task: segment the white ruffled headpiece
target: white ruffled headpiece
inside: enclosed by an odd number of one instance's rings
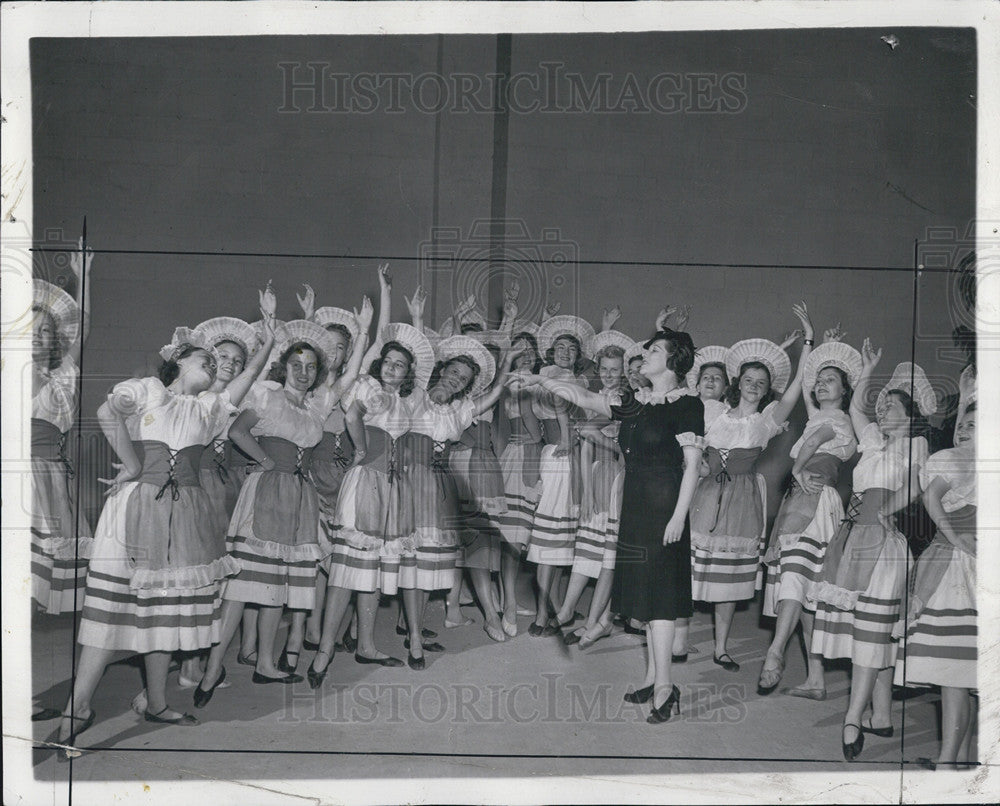
[[[75,301],[67,292],[51,283],[37,278],[33,280],[33,304],[43,309],[51,315],[55,323],[59,339],[64,348],[74,343],[80,334],[80,311]]]
[[[736,343],[727,351],[725,364],[731,383],[735,383],[739,376],[741,366],[752,361],[760,362],[767,368],[771,377],[771,388],[779,394],[784,393],[791,375],[791,364],[788,355],[778,344],[764,338],[750,338]]]
[[[687,374],[687,385],[690,390],[694,391],[697,386],[700,369],[704,364],[711,363],[719,363],[726,367],[726,357],[728,352],[728,348],[718,345],[710,345],[698,349],[695,354],[694,361],[691,369]]]
[[[876,401],[876,411],[880,410],[884,404],[885,397],[892,391],[897,390],[902,391],[909,395],[916,405],[921,414],[926,417],[935,413],[937,409],[937,401],[935,393],[922,368],[910,362],[902,362],[896,366],[890,380],[880,392]]]
[[[812,350],[806,360],[803,372],[803,390],[808,394],[813,388],[819,371],[823,368],[829,366],[836,367],[845,373],[852,388],[856,387],[862,371],[862,358],[860,353],[848,344],[837,341],[822,343]]]
[[[445,362],[459,355],[465,355],[474,361],[478,366],[480,371],[469,391],[470,397],[475,397],[483,393],[492,382],[496,374],[496,366],[493,356],[478,339],[470,337],[470,334],[452,336],[442,340],[436,348],[437,358],[439,362]]]

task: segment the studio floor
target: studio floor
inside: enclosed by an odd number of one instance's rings
[[[619,630],[584,651],[563,645],[557,637],[533,638],[526,633],[531,617],[519,617],[519,636],[498,645],[482,631],[482,614],[473,606],[462,609],[477,622],[471,626],[445,630],[443,601],[431,600],[426,625],[437,631],[447,652],[428,655],[425,671],[359,665],[346,653],[337,654],[323,687],[252,684],[252,668],[236,663],[237,641],[232,644],[225,664],[230,688],[220,689],[204,710],[193,709],[191,689],[179,689],[175,670],[167,681],[170,705],[197,714],[201,724],[193,727],[157,726],[143,721],[129,706],[142,684],[138,667],[126,657],[109,666],[92,702],[98,718],[78,743],[87,750],[70,764],[58,763],[47,741],[53,740],[57,721],[34,723],[34,778],[59,783],[71,773],[75,782],[115,780],[281,779],[438,778],[739,772],[827,772],[833,776],[865,770],[915,771],[918,756],[935,757],[938,740],[938,694],[930,691],[893,702],[894,738],[867,736],[862,757],[849,767],[841,755],[840,729],[847,702],[849,680],[846,666],[830,668],[827,677],[828,698],[824,701],[801,700],[780,693],[758,696],[756,683],[770,634],[755,602],[737,612],[729,650],[742,669],[733,674],[712,663],[711,614],[698,611],[692,623],[688,661],[675,666],[675,679],[682,692],[681,713],[662,725],[645,722],[649,707],[624,704],[622,694],[643,681],[644,639]],[[36,617],[33,647],[35,707],[60,707],[68,696],[72,617]],[[377,644],[381,650],[405,659],[402,638],[395,633],[396,603],[384,603],[377,623]],[[804,659],[797,645],[790,648],[783,686],[804,680]],[[313,653],[305,652],[298,668],[303,675]]]

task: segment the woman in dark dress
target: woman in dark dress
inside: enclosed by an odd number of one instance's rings
[[[647,721],[655,724],[668,720],[672,710],[679,712],[679,691],[670,680],[675,621],[692,616],[688,511],[698,477],[704,430],[702,400],[688,395],[682,381],[692,366],[695,350],[689,334],[662,329],[645,343],[641,373],[653,384],[647,389],[623,392],[619,404],[567,382],[539,376],[516,377],[513,383],[534,384],[579,406],[621,421],[619,441],[626,463],[617,557],[612,593],[612,610],[647,623],[648,663],[643,687],[625,695],[626,701],[640,703],[652,701],[653,709]]]

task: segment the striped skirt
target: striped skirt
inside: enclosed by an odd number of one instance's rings
[[[220,582],[193,589],[131,589],[130,584],[133,572],[126,550],[125,533],[128,501],[138,482],[124,484],[119,492],[107,499],[95,532],[93,549],[87,579],[78,639],[80,644],[105,649],[146,653],[154,651],[192,651],[210,647],[219,641],[219,613],[221,605]]]
[[[879,524],[855,524],[853,530],[880,530],[884,535],[883,545],[866,589],[858,594],[856,606],[848,610],[841,609],[828,602],[815,600],[816,613],[811,651],[828,659],[849,658],[855,665],[878,669],[888,668],[895,664],[898,644],[891,636],[902,616],[902,600],[907,578],[907,570],[912,559],[904,536],[895,530],[887,531]]]
[[[541,494],[534,514],[527,555],[529,561],[540,565],[572,566],[574,557],[574,546],[579,520],[578,506],[572,504],[573,488],[570,456],[555,458],[553,454],[558,446],[550,444],[542,448],[540,473]]]
[[[530,485],[525,482],[526,463],[530,479],[532,466],[537,469],[542,446],[540,443],[515,444],[509,443],[499,459],[503,477],[507,511],[499,516],[501,536],[506,542],[519,547],[528,545],[540,492],[539,483]]]
[[[810,609],[808,597],[822,567],[827,545],[836,532],[844,515],[842,500],[833,487],[825,486],[816,499],[815,511],[809,524],[797,533],[784,531],[786,511],[799,511],[796,500],[804,501],[814,497],[804,494],[798,486],[786,496],[776,518],[772,538],[777,556],[766,563],[766,580],[764,588],[763,615],[775,618],[778,603],[783,600],[793,600]]]
[[[587,518],[580,521],[575,542],[572,572],[594,579],[598,578],[602,570],[614,570],[617,550],[617,530],[621,507],[621,496],[624,472],[619,470],[615,475],[612,481],[606,509],[594,513]]]
[[[764,537],[766,505],[766,489],[763,476],[752,472],[734,475],[725,485],[719,485],[711,475],[700,480],[691,505],[691,534],[692,600],[712,603],[753,599],[757,587],[760,546]]]
[[[35,456],[32,460],[31,499],[31,558],[32,598],[45,613],[56,615],[82,608],[88,560],[93,544],[89,522],[77,510],[65,464]]]
[[[386,551],[385,547],[361,548],[351,544],[333,532],[328,585],[364,593],[380,592],[386,595],[395,595],[400,587],[401,566],[403,559],[403,553]]]
[[[935,685],[973,689],[977,688],[977,638],[976,561],[974,557],[959,550],[953,550],[948,565],[938,586],[915,618],[906,625],[906,634],[896,666],[895,681],[898,686]],[[923,554],[917,562],[918,568],[925,558]]]
[[[242,488],[230,525],[227,545],[230,555],[241,566],[239,573],[226,581],[223,592],[223,599],[274,607],[284,606],[293,609],[311,610],[314,606],[317,565],[322,556],[318,542],[293,545],[278,543],[256,533],[254,526],[254,514],[257,489],[264,477],[265,473],[254,473],[249,476]],[[317,521],[316,530],[318,539],[319,525]]]

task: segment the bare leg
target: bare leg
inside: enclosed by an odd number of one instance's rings
[[[461,612],[460,605],[460,598],[463,581],[463,569],[459,568],[456,574],[455,581],[447,595],[446,600],[446,614],[445,619],[449,624],[457,626],[462,624],[466,621]]]
[[[492,604],[493,598],[493,588],[490,571],[482,568],[467,568],[472,581],[473,585],[482,607],[486,624],[495,634],[497,630],[502,637],[503,634],[501,620]]]
[[[242,611],[242,628],[240,652],[244,657],[248,657],[257,650],[257,625],[258,611],[256,607],[245,607]]]
[[[566,593],[559,611],[556,616],[556,618],[560,624],[569,621],[573,616],[575,608],[587,585],[590,578],[582,574],[575,572],[571,573]]]
[[[534,623],[539,627],[544,627],[550,615],[549,609],[551,598],[551,589],[555,570],[554,566],[538,564],[537,571],[536,614]]]
[[[676,655],[686,655],[688,652],[688,648],[690,624],[690,618],[681,618],[674,621],[674,637],[672,649],[672,653]]]
[[[306,629],[307,611],[301,610],[292,610],[289,631],[286,640],[284,651],[286,655],[293,655],[294,658],[289,659],[289,665],[295,667],[298,661],[298,656],[301,651]]]
[[[323,616],[323,626],[320,641],[320,647],[313,659],[311,668],[317,672],[323,672],[334,654],[334,646],[340,631],[340,625],[345,616],[349,617],[348,608],[354,592],[349,589],[331,586],[326,596],[326,605]],[[322,653],[327,659],[326,663],[321,670],[315,666],[315,657]]]
[[[357,654],[369,658],[384,658],[388,656],[376,649],[374,641],[374,631],[380,596],[379,590],[372,593],[358,592],[357,599],[358,625],[358,645]]]
[[[422,625],[423,607],[426,601],[425,596],[421,596],[424,592],[418,589],[403,589],[402,594],[403,603],[406,613],[406,619],[409,629],[410,653],[413,657],[418,659],[423,657],[422,640]]]
[[[306,621],[305,630],[305,640],[311,643],[318,644],[322,636],[323,613],[328,584],[328,576],[321,571],[317,575],[315,587],[315,607],[310,611]]]
[[[516,592],[517,584],[517,579],[520,563],[520,548],[504,541],[502,545],[502,579],[504,604],[503,609],[504,619],[512,623],[516,622],[517,608]]]
[[[267,677],[277,678],[287,676],[276,668],[274,663],[275,645],[275,639],[283,608],[279,606],[261,606],[258,617],[258,655],[255,671]]]
[[[825,676],[822,655],[808,651],[812,643],[813,628],[815,619],[815,612],[803,609],[800,616],[800,621],[802,628],[802,634],[805,646],[807,666],[807,678],[801,687],[825,691]]]
[[[879,670],[869,667],[859,666],[855,664],[852,668],[851,686],[848,709],[844,719],[844,725],[850,725],[843,730],[843,742],[849,744],[856,740],[860,727],[862,716],[868,705],[871,701]]]
[[[872,693],[872,713],[871,724],[874,728],[891,726],[892,684],[894,670],[890,667],[878,671]]]
[[[720,602],[716,603],[714,608],[715,616],[715,656],[720,657],[727,653],[727,648],[728,638],[734,615],[737,602]]]
[[[82,645],[77,665],[74,685],[70,698],[63,713],[85,718],[91,711],[90,703],[92,696],[114,652],[110,650]],[[63,742],[74,729],[81,727],[81,720],[72,721],[64,718],[60,723],[59,738]]]
[[[213,686],[221,673],[222,663],[231,641],[240,625],[245,609],[245,603],[236,601],[224,600],[221,612],[220,639],[219,643],[213,646],[209,654],[205,672],[200,683],[200,688],[205,692]],[[255,610],[254,625],[254,635],[256,635],[256,612]]]
[[[169,709],[166,700],[166,682],[171,656],[171,652],[157,651],[148,653],[144,657],[146,672],[147,693],[148,701],[146,712],[163,718],[172,719],[180,717],[182,713]]]
[[[671,695],[672,689],[671,669],[672,665],[672,649],[674,641],[675,624],[673,620],[651,620],[647,627],[648,653],[653,660],[654,674],[653,684],[654,688],[652,703],[654,708],[660,707]]]
[[[968,689],[942,686],[941,691],[942,713],[942,743],[937,764],[953,765],[958,760],[958,754],[968,735],[971,718],[971,697]]]
[[[802,611],[802,604],[795,599],[783,599],[778,602],[776,624],[774,636],[767,651],[768,655],[778,659],[784,659],[787,643],[799,622]],[[774,668],[768,667],[765,660],[765,668]]]

